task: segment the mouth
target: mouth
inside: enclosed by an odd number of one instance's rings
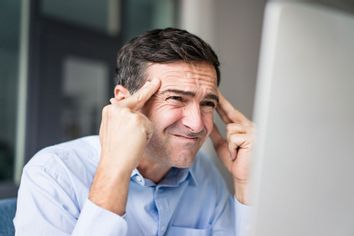
[[[199,139],[198,137],[194,137],[182,135],[176,134],[172,134],[173,136],[186,141],[191,141],[195,142]]]

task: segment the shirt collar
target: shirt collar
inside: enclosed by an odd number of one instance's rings
[[[176,168],[172,167],[168,172],[164,178],[158,185],[168,186],[173,187],[177,186],[185,181],[191,180],[190,181],[190,183],[194,185],[198,185],[198,183],[194,169],[195,168]],[[157,185],[150,180],[143,177],[140,172],[136,169],[134,169],[131,174],[131,179],[141,185],[146,186],[154,186]]]

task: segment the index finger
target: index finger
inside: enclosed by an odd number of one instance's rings
[[[221,118],[226,124],[231,123],[235,123],[246,124],[250,122],[241,112],[234,108],[232,104],[224,97],[220,91],[219,89],[218,91],[219,103],[217,107],[217,111]]]
[[[159,88],[160,86],[160,80],[155,78],[150,81],[148,81],[136,92],[134,94],[119,102],[120,105],[123,106],[130,108],[130,109],[135,111],[141,109],[144,105]]]

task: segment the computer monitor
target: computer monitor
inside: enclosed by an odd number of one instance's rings
[[[254,118],[257,129],[257,140],[252,161],[253,198],[254,212],[250,236],[354,236],[354,17],[341,11],[307,3],[270,2],[266,8],[260,59]]]

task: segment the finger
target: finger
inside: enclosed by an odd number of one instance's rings
[[[226,130],[228,134],[239,133],[239,134],[243,133],[247,133],[250,129],[250,128],[251,127],[240,124],[236,123],[231,123],[226,125]]]
[[[103,143],[103,134],[107,133],[106,132],[107,117],[108,107],[109,106],[105,106],[102,111],[101,121],[100,125],[99,134],[100,138],[100,142]]]
[[[228,141],[228,146],[230,153],[237,154],[238,151],[242,149],[251,151],[252,147],[252,143],[251,138],[249,135],[243,134],[232,134],[234,135],[229,135],[227,139]],[[232,156],[233,161],[236,157],[236,154],[235,156]]]
[[[238,147],[236,143],[228,142],[228,149],[230,153],[230,160],[233,161],[236,159],[237,155]]]
[[[226,167],[230,166],[231,159],[230,158],[230,154],[228,150],[229,149],[223,148],[223,145],[225,145],[226,141],[222,136],[215,123],[212,131],[210,135],[211,140],[218,155],[218,156],[225,165]]]
[[[160,80],[155,78],[150,81],[147,81],[142,88],[141,88],[136,92],[134,94],[123,100],[119,101],[120,106],[125,106],[129,108],[134,111],[141,109],[144,105],[159,88],[160,86]]]
[[[217,111],[224,122],[224,123],[228,124],[229,123],[236,123],[245,124],[250,122],[241,112],[234,108],[230,102],[224,97],[220,91],[218,92],[219,102],[219,103],[217,107]]]
[[[247,139],[245,136],[245,135],[236,134],[232,134],[227,137],[228,145],[228,149],[230,153],[231,157],[231,160],[234,161],[237,157],[237,153],[240,148],[242,148],[242,147],[247,140]]]
[[[143,116],[145,120],[146,126],[145,124],[145,129],[147,141],[149,141],[151,138],[153,134],[153,126],[151,121],[145,116]]]

